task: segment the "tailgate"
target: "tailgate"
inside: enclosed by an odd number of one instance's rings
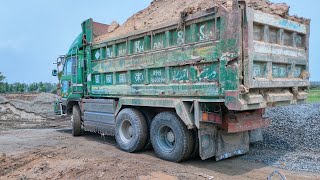
[[[226,100],[225,103],[229,110],[236,110],[241,111],[253,109],[265,108],[269,106],[284,105],[289,104],[304,103],[307,98],[306,90],[309,85],[309,63],[308,65],[309,54],[308,50],[309,44],[309,26],[276,16],[257,11],[250,8],[245,8],[243,20],[243,46],[242,75],[240,78],[243,84],[238,91],[225,91]]]
[[[248,34],[248,43],[249,47],[248,52],[249,67],[246,69],[248,74],[245,85],[251,88],[261,88],[284,87],[309,86],[308,78],[304,78],[303,73],[308,73],[308,47],[309,27],[303,24],[298,23],[258,11],[248,9],[248,14],[251,20],[248,25],[249,29]]]
[[[309,85],[308,61],[309,29],[309,25],[302,24],[248,8],[247,11],[247,20],[244,29],[244,85],[251,91],[244,97],[248,104],[253,103],[271,103],[282,102],[291,103],[304,102],[307,97],[305,90]]]

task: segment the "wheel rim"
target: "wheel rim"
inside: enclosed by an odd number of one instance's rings
[[[176,140],[175,135],[172,129],[168,126],[163,126],[159,129],[158,133],[157,140],[159,146],[162,150],[166,152],[170,152],[174,150],[175,146],[175,144]]]
[[[125,142],[126,143],[130,142],[131,138],[132,140],[133,134],[133,128],[129,120],[125,120],[121,123],[120,127],[120,131],[119,132],[121,140]]]

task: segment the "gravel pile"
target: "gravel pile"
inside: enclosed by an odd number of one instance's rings
[[[266,111],[265,117],[271,119],[272,123],[270,127],[266,129],[264,135],[265,143],[276,148],[288,150],[300,150],[320,152],[320,143],[315,143],[320,141],[320,103],[316,103],[314,104],[305,104],[296,106],[278,107],[270,109]]]
[[[308,104],[289,106],[278,107],[267,109],[265,117],[273,121],[268,128],[264,129],[264,141],[252,145],[250,152],[242,158],[253,161],[260,161],[269,165],[291,170],[315,172],[320,173],[320,103],[316,103],[312,104]]]

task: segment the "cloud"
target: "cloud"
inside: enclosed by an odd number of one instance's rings
[[[5,39],[1,41],[0,42],[0,49],[7,49],[17,51],[22,51],[24,48],[26,44],[27,40],[26,38],[22,37],[21,38],[9,39]]]

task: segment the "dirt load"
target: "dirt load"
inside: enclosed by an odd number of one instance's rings
[[[134,32],[135,31],[158,26],[165,23],[172,22],[179,22],[180,12],[184,11],[189,14],[193,14],[199,11],[203,11],[211,8],[215,6],[222,5],[231,11],[231,5],[229,0],[165,0],[153,0],[149,6],[130,17],[124,24],[103,35],[97,37],[94,41],[98,43],[105,40]],[[301,23],[308,23],[309,21],[305,19],[294,16],[289,16],[289,6],[284,3],[273,3],[267,0],[246,0],[248,6],[256,10],[275,15],[295,21]]]
[[[0,95],[0,129],[23,128],[45,127],[52,123],[56,123],[64,120],[55,115],[53,111],[53,102],[57,99],[57,95],[46,93],[42,93],[40,94],[8,94]],[[48,127],[52,127],[51,125]]]

